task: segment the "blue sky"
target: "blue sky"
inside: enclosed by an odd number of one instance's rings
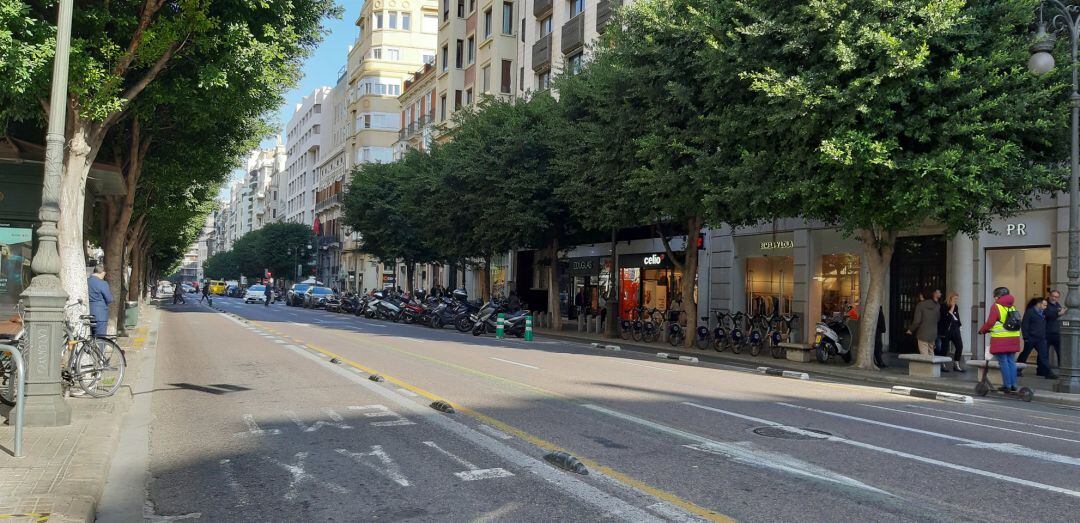
[[[346,64],[348,48],[354,41],[357,35],[355,21],[359,15],[363,0],[340,0],[336,3],[344,8],[344,13],[340,19],[324,21],[328,33],[321,44],[307,59],[303,69],[303,77],[296,86],[285,95],[285,102],[275,114],[280,133],[293,113],[295,106],[308,94],[320,86],[333,86],[336,81],[338,71]],[[276,142],[276,136],[271,136],[263,141],[262,147],[272,147]],[[228,189],[224,188],[219,198],[228,199]],[[235,179],[243,175],[239,171],[233,175]]]

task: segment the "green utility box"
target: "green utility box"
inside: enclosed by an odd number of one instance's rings
[[[139,311],[139,306],[138,301],[125,301],[124,324],[124,328],[134,328],[138,325]]]

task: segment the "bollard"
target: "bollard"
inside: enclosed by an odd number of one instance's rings
[[[602,325],[601,318],[602,317],[599,316],[595,317],[595,333],[600,334],[602,334]]]
[[[496,337],[498,339],[503,339],[504,337],[505,313],[499,313],[497,318]]]
[[[525,321],[525,330],[524,341],[528,342],[533,341],[533,319],[531,315],[527,315]]]

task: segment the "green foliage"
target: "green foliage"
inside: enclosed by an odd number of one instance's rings
[[[264,270],[270,269],[273,278],[294,279],[297,264],[308,265],[313,261],[316,247],[312,244],[313,238],[311,229],[306,225],[295,223],[273,223],[244,235],[235,242],[231,250],[217,253],[207,259],[204,268],[206,277],[220,279],[236,279],[242,275],[252,280],[264,278]]]
[[[239,264],[233,251],[225,251],[216,253],[205,260],[203,267],[206,278],[216,280],[238,280],[240,275]]]

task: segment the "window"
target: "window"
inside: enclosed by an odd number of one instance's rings
[[[546,71],[537,75],[537,89],[541,91],[549,89],[550,79],[550,71]]]
[[[525,40],[525,31],[524,31],[526,19],[524,17],[521,19],[521,23],[520,28],[521,26],[522,30],[520,37],[522,42],[526,41]]]
[[[584,9],[585,5],[585,0],[569,0],[570,4],[569,9],[570,13],[569,15],[571,19],[581,13]]]
[[[439,119],[440,121],[444,121],[446,116],[446,109],[447,97],[445,93],[440,96],[440,100]]]
[[[359,33],[358,40],[362,40],[364,35],[364,24],[362,23],[360,24],[359,25]]]
[[[373,59],[380,60],[382,59],[382,48],[376,47],[371,50],[371,54]]]
[[[383,16],[382,12],[376,12],[375,14],[374,12],[375,25],[374,29],[382,29],[383,25]]]
[[[545,36],[551,33],[552,29],[552,17],[548,16],[539,22],[539,37]]]
[[[428,15],[423,15],[421,31],[427,33],[436,33],[438,29],[438,17],[434,15]]]
[[[473,100],[473,93],[472,89],[468,89],[465,91],[465,95],[464,104],[467,106],[472,104]]]
[[[456,42],[455,60],[456,68],[463,68],[464,48],[464,41],[459,39]]]
[[[468,59],[467,64],[472,65],[475,61],[475,37],[471,35],[468,39],[468,44],[467,51]]]
[[[519,68],[519,86],[523,86],[524,84],[524,68],[523,66]]]
[[[490,38],[492,33],[492,11],[489,7],[484,13],[484,35],[485,39]]]
[[[422,59],[424,64],[434,65],[435,60],[435,56],[434,52],[425,51],[422,55]]]
[[[366,114],[364,115],[363,116],[363,128],[367,129],[371,128],[371,116],[370,114]]]
[[[457,3],[457,15],[460,19],[465,17],[465,0],[458,0]]]
[[[513,4],[508,2],[503,2],[502,33],[508,35],[513,33]]]
[[[468,12],[471,13],[475,11],[476,7],[476,0],[469,0],[469,8]]]
[[[443,0],[443,20],[444,22],[448,20],[449,16],[449,4],[450,0]]]
[[[448,47],[444,45],[442,48],[442,70],[447,72],[448,68]]]
[[[484,66],[482,69],[482,92],[486,93],[490,91],[490,66]]]
[[[398,13],[392,11],[387,13],[388,19],[388,29],[397,29]]]
[[[567,68],[570,74],[578,74],[581,70],[583,54],[580,52],[567,58]]]
[[[396,48],[386,48],[386,59],[390,61],[400,61],[400,50]]]
[[[402,12],[401,15],[401,29],[407,31],[411,30],[411,14]]]
[[[501,64],[502,70],[500,91],[503,93],[511,93],[512,77],[512,61],[508,60],[502,60]]]
[[[460,109],[462,104],[462,90],[455,90],[455,94],[454,109],[455,111]]]

